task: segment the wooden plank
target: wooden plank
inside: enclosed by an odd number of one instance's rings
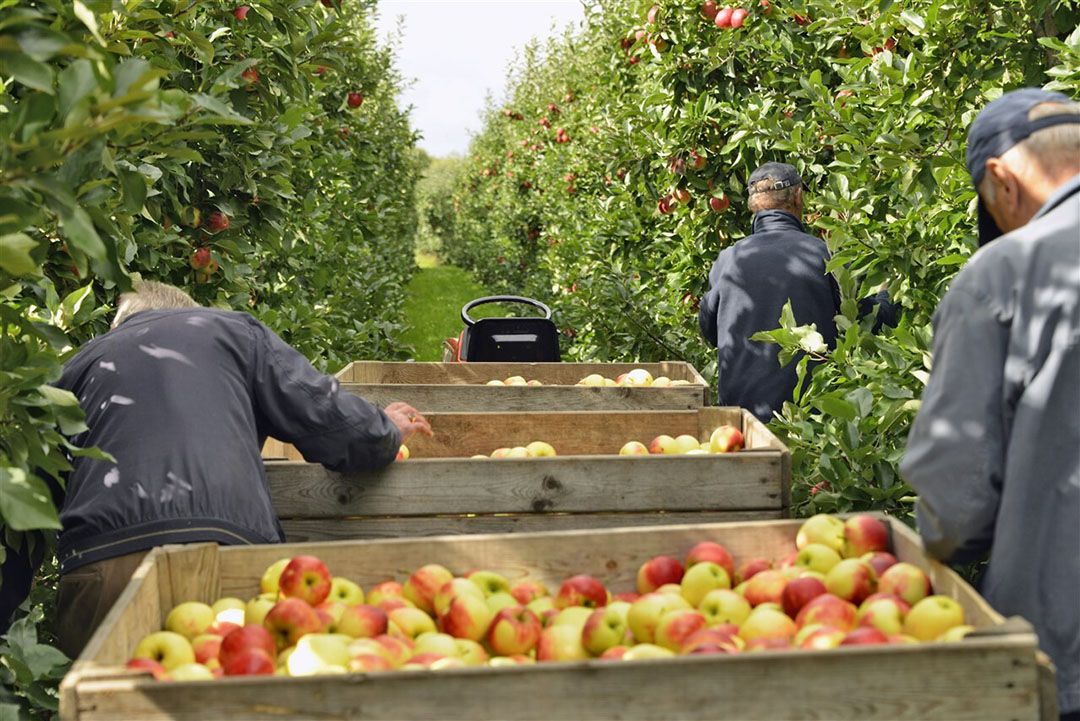
[[[483,460],[457,459],[412,460],[366,474],[341,475],[317,465],[292,462],[267,463],[267,472],[274,509],[281,518],[313,517],[390,516],[478,513],[682,511],[782,509],[785,491],[781,484],[782,460],[780,454],[760,455],[748,453],[719,456],[615,456],[603,459],[579,457]]]
[[[341,382],[370,384],[484,385],[491,380],[502,380],[519,375],[529,380],[537,380],[546,385],[574,385],[588,375],[597,374],[613,379],[636,368],[643,368],[655,377],[665,376],[673,380],[686,380],[696,385],[707,386],[707,382],[693,366],[683,361],[671,361],[656,363],[446,363],[354,361],[336,375]]]
[[[164,553],[159,565],[163,583],[167,584],[167,596],[169,603],[165,610],[186,601],[199,601],[205,603],[212,603],[220,597],[218,582],[218,556],[216,544],[186,544],[161,547]]]
[[[486,533],[513,533],[577,529],[623,527],[781,519],[785,511],[778,509],[757,510],[681,512],[582,514],[542,513],[524,514],[400,517],[337,518],[333,519],[282,519],[281,523],[289,543],[411,537]]]
[[[425,413],[454,411],[463,412],[507,412],[511,411],[695,409],[707,404],[707,389],[701,386],[685,386],[660,388],[545,386],[541,387],[413,384],[403,385],[350,383],[342,383],[343,389],[382,407],[396,401],[405,402]]]
[[[78,718],[82,721],[201,721],[209,717],[239,721],[278,721],[282,719],[429,720],[478,720],[546,721],[564,719],[668,721],[731,718],[762,721],[782,719],[1005,721],[1037,719],[1036,668],[1029,637],[990,642],[984,641],[925,647],[856,647],[818,653],[791,651],[632,662],[591,661],[493,669],[484,668],[284,679],[269,677],[175,684],[122,680],[88,680],[78,688]]]

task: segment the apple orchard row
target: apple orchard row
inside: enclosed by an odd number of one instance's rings
[[[249,600],[222,597],[213,604],[182,602],[168,613],[164,630],[147,635],[135,646],[128,667],[150,671],[159,680],[188,680],[245,675],[313,675],[599,659],[628,661],[688,654],[735,654],[794,648],[820,650],[853,645],[960,641],[969,631],[962,607],[950,597],[934,595],[929,577],[915,565],[898,561],[890,552],[888,526],[876,516],[860,515],[844,520],[823,514],[809,518],[800,528],[794,548],[780,558],[735,559],[720,543],[702,540],[681,558],[661,554],[641,563],[634,591],[609,589],[601,579],[586,574],[566,578],[552,596],[542,583],[529,577],[513,582],[492,570],[473,570],[460,577],[437,563],[420,567],[401,583],[390,579],[365,591],[349,579],[333,576],[320,559],[309,555],[282,559],[271,565],[260,579],[260,594]]]

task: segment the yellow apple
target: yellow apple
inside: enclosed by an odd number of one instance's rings
[[[207,666],[197,663],[188,663],[175,667],[170,673],[172,680],[177,681],[209,680],[213,680],[215,677],[213,673]]]
[[[192,639],[204,633],[215,621],[215,612],[209,605],[199,602],[184,602],[173,608],[169,613],[165,622],[165,630],[181,634],[190,641]]]
[[[178,633],[170,631],[160,631],[145,636],[137,645],[132,655],[133,659],[148,659],[158,662],[168,671],[185,664],[195,663],[195,655],[190,642],[186,637]]]
[[[535,441],[530,443],[526,446],[526,450],[529,457],[553,457],[557,455],[555,448],[546,442],[540,441]]]
[[[282,572],[292,559],[290,558],[282,558],[270,565],[265,571],[260,580],[260,591],[263,593],[277,593],[279,590],[279,580]]]

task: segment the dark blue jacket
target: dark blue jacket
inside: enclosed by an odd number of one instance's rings
[[[112,331],[88,342],[66,366],[58,386],[74,393],[86,413],[89,430],[72,439],[80,446],[98,446],[115,457],[116,463],[78,458],[69,476],[60,516],[63,525],[58,552],[62,573],[92,562],[172,543],[215,541],[222,544],[271,543],[285,540],[271,502],[260,449],[268,434],[295,445],[307,460],[344,472],[379,468],[392,462],[399,447],[399,431],[377,407],[340,389],[338,380],[317,371],[305,358],[249,314],[201,308],[137,313]]]
[[[839,313],[840,297],[835,278],[825,270],[830,254],[824,241],[806,233],[802,224],[792,213],[776,210],[765,210],[754,215],[752,235],[721,251],[709,274],[709,289],[700,304],[699,323],[702,334],[718,351],[717,383],[719,404],[745,407],[763,421],[768,421],[792,395],[797,382],[796,359],[781,369],[778,359],[779,345],[749,340],[755,332],[777,329],[784,304],[790,299],[795,319],[799,325],[814,325],[830,347],[835,345],[836,329],[833,317]]]

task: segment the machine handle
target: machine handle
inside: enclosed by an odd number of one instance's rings
[[[545,319],[551,319],[552,313],[549,307],[545,304],[537,300],[525,297],[517,296],[490,296],[473,300],[466,304],[461,311],[461,317],[464,323],[470,327],[476,323],[467,312],[480,305],[494,303],[517,303],[531,306],[539,309],[543,311],[545,315]]]

